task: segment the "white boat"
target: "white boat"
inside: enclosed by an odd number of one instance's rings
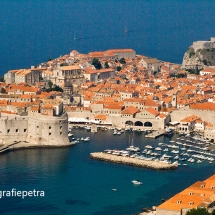
[[[86,142],[89,142],[91,140],[89,139],[91,138],[88,137],[84,138],[85,143]]]
[[[141,182],[137,180],[132,180],[131,182],[135,185],[142,185],[142,182]]]
[[[145,148],[148,149],[152,149],[155,148],[150,145],[146,145]]]
[[[117,191],[117,189],[115,188],[113,188],[112,191]]]
[[[203,163],[202,162],[201,160],[197,160],[198,165],[199,163]]]

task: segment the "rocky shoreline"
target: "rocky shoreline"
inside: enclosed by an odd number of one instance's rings
[[[123,164],[128,165],[145,168],[159,170],[170,170],[177,169],[178,166],[177,165],[165,163],[157,161],[151,161],[139,160],[141,159],[127,157],[114,155],[101,152],[94,152],[96,153],[91,153],[90,156],[93,159],[110,162],[115,163]]]

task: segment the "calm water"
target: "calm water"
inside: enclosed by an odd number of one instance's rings
[[[72,50],[75,49],[82,53],[87,53],[91,51],[107,50],[113,48],[133,48],[137,53],[158,58],[162,60],[181,63],[183,55],[192,42],[198,40],[206,40],[215,35],[215,18],[214,13],[215,1],[207,0],[161,0],[77,0],[9,0],[0,0],[0,48],[1,52],[0,63],[0,75],[11,69],[27,68],[32,65],[36,65],[51,58],[55,58],[68,53]],[[128,33],[123,33],[126,25]],[[74,32],[78,39],[74,42]]]
[[[90,136],[91,140],[89,143],[82,142],[70,148],[56,149],[43,149],[21,150],[14,151],[0,155],[0,178],[1,190],[10,190],[15,187],[18,190],[45,190],[45,197],[27,197],[23,200],[20,198],[5,197],[0,200],[0,213],[5,215],[26,214],[40,215],[45,214],[49,214],[102,215],[130,215],[140,211],[142,208],[160,204],[162,198],[166,199],[198,180],[203,180],[214,173],[215,164],[208,164],[181,166],[176,170],[170,171],[158,171],[139,168],[92,160],[89,157],[90,152],[101,151],[105,149],[124,149],[129,146],[129,131],[119,136],[114,136],[112,131],[100,131],[96,134],[92,134],[82,129],[72,129],[76,137],[83,137]],[[143,134],[139,133],[134,133],[134,145],[138,146],[143,150],[145,145],[150,144],[156,146],[160,142],[168,142],[170,138],[162,137],[154,140],[150,139],[145,139]],[[134,179],[143,181],[143,186],[134,186],[130,181]],[[117,192],[113,192],[112,188],[116,188]]]
[[[12,69],[26,68],[70,52],[75,49],[82,53],[115,48],[133,48],[140,54],[151,56],[167,61],[181,63],[184,52],[195,40],[206,40],[215,35],[215,18],[214,13],[215,1],[207,0],[202,1],[194,0],[138,0],[134,1],[128,0],[36,0],[0,0],[0,71],[1,75]],[[206,165],[181,167],[175,171],[155,171],[96,161],[89,158],[90,152],[99,151],[109,148],[124,149],[128,144],[128,134],[114,137],[111,132],[99,132],[93,135],[82,130],[73,131],[78,137],[91,136],[91,143],[81,143],[71,148],[57,149],[46,149],[20,150],[0,155],[0,178],[1,190],[10,190],[14,187],[18,190],[29,190],[36,189],[45,191],[45,198],[27,198],[23,200],[19,198],[0,198],[0,213],[5,215],[24,214],[43,215],[41,214],[108,215],[116,214],[121,215],[132,214],[144,207],[160,204],[162,198],[166,199],[195,181],[204,179],[214,173],[214,164]],[[143,135],[135,134],[135,144],[143,148],[145,144],[169,141],[162,137],[156,140],[144,139]],[[143,182],[143,186],[133,186],[130,181],[137,178]],[[123,33],[126,25],[128,33]],[[111,188],[117,188],[117,192],[113,192]],[[74,41],[74,33],[78,39]]]

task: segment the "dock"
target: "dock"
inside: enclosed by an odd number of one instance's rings
[[[164,135],[165,131],[164,129],[159,129],[161,130],[155,130],[150,133],[145,135],[145,137],[150,138],[154,138],[154,139],[160,136]]]
[[[115,163],[122,164],[139,167],[151,169],[160,170],[166,170],[177,169],[178,166],[173,164],[170,164],[158,161],[150,161],[142,160],[137,158],[133,158],[121,156],[114,155],[101,152],[94,152],[96,153],[91,153],[90,156],[93,159],[110,162]]]

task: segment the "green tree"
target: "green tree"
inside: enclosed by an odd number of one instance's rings
[[[54,91],[63,92],[63,89],[60,87],[56,85],[54,88],[52,88]]]
[[[118,61],[122,64],[126,64],[125,58],[122,58]]]
[[[176,75],[176,78],[184,78],[185,76],[185,74],[180,73]]]
[[[204,59],[202,61],[204,65],[207,65],[207,61],[208,60]]]
[[[120,71],[122,68],[119,66],[117,66],[116,69],[118,71]]]
[[[62,63],[61,62],[60,67],[64,66],[68,66],[68,63],[64,63],[66,62]]]
[[[210,215],[210,214],[207,210],[206,208],[199,208],[195,209],[192,209],[187,212],[186,215]]]
[[[4,77],[2,76],[0,76],[0,82],[5,82]]]
[[[0,93],[4,93],[2,94],[6,93],[5,87],[4,89],[2,86]]]
[[[92,61],[92,65],[94,65],[94,67],[98,70],[99,70],[103,67],[102,66],[100,62],[97,58],[94,58]]]
[[[105,68],[108,69],[109,67],[109,66],[108,62],[105,62]]]
[[[51,89],[53,85],[53,84],[50,80],[48,83],[49,88]]]

